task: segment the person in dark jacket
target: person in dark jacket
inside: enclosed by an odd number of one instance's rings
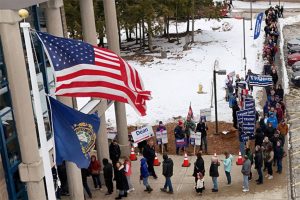
[[[198,152],[197,155],[197,159],[194,164],[194,168],[193,175],[195,178],[195,183],[197,188],[197,183],[198,179],[199,178],[203,179],[203,178],[205,175],[205,169],[204,160],[203,160],[201,152]],[[205,189],[204,185],[204,181],[203,183],[203,187],[199,190],[197,191],[197,189],[195,190],[198,192],[202,193],[202,189],[203,190]]]
[[[269,122],[266,129],[265,128],[264,136],[269,138],[269,139],[273,137],[276,129],[274,128],[273,127],[271,122]]]
[[[259,177],[256,181],[258,185],[263,183],[263,175],[262,171],[263,163],[263,156],[261,148],[258,144],[255,148],[254,160],[255,168],[257,171]]]
[[[155,178],[153,179],[157,179],[157,176],[155,172],[153,164],[154,164],[154,160],[156,155],[155,152],[154,142],[151,138],[151,140],[149,140],[147,145],[146,146],[143,151],[143,156],[146,158],[148,167],[149,174]]]
[[[272,76],[272,80],[274,85],[276,85],[278,81],[278,77],[277,70],[275,69],[273,69],[270,75]]]
[[[62,164],[57,166],[57,173],[59,178],[61,182],[61,195],[63,196],[67,196],[69,195],[68,186],[67,175],[65,162],[65,160]]]
[[[185,137],[184,128],[182,120],[179,120],[178,123],[179,124],[175,127],[174,132],[175,136],[175,140],[184,139]],[[176,154],[179,155],[179,149],[181,148],[177,147],[176,148]],[[182,151],[184,151],[184,147],[182,147]]]
[[[261,146],[262,145],[264,138],[264,134],[262,130],[260,129],[262,128],[258,128],[256,129],[255,140],[255,146],[258,146],[256,145]]]
[[[108,191],[107,192],[105,195],[109,195],[113,193],[113,168],[112,164],[108,162],[108,159],[104,158],[102,161],[104,168],[103,166],[103,171],[105,183],[106,186]]]
[[[92,199],[92,194],[88,185],[87,181],[87,177],[90,176],[89,170],[84,168],[82,168],[81,171],[82,178],[82,182],[83,186],[87,193],[90,199],[91,197]]]
[[[200,149],[202,150],[203,145],[204,147],[204,152],[207,153],[207,132],[208,128],[206,124],[204,119],[201,119],[199,123],[197,124],[196,128],[196,132],[201,132],[201,142]]]
[[[126,176],[125,175],[125,170],[124,165],[123,165],[119,162],[117,162],[116,165],[117,170],[115,175],[116,181],[116,187],[119,191],[119,196],[114,199],[122,199],[122,197],[127,197],[127,190],[129,190],[129,188]]]
[[[141,162],[140,169],[140,180],[143,180],[143,183],[146,188],[144,191],[148,191],[146,192],[151,193],[152,189],[153,190],[149,184],[148,181],[149,173],[146,159],[144,158],[143,158],[139,161]]]
[[[213,183],[213,187],[212,192],[218,192],[218,185],[217,178],[219,177],[218,168],[220,165],[220,164],[217,157],[216,156],[215,154],[212,158],[210,168],[209,174],[212,178]]]
[[[284,94],[284,90],[282,89],[282,85],[280,84],[279,83],[276,89],[275,94],[276,95],[278,95],[280,99],[283,99]]]
[[[277,141],[276,147],[274,149],[274,157],[277,162],[277,170],[276,172],[280,174],[282,173],[282,160],[284,155],[284,151],[280,141]]]
[[[118,162],[121,155],[121,152],[120,147],[117,142],[116,140],[113,140],[110,145],[109,148],[109,155],[113,165],[114,169],[114,174],[116,174],[116,163]],[[114,179],[115,181],[115,178]]]
[[[172,185],[171,178],[173,175],[173,162],[171,158],[168,158],[168,155],[166,154],[163,155],[163,159],[162,172],[163,176],[165,176],[165,184],[163,188],[161,188],[161,191],[166,192],[167,192],[167,188],[169,187],[169,191],[168,192],[169,194],[173,194],[173,189]]]
[[[240,109],[236,100],[233,104],[232,109],[233,124],[233,127],[237,129],[238,128],[237,123],[237,111],[241,110]]]

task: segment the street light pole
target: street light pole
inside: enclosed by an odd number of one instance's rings
[[[250,15],[251,25],[250,30],[252,30],[252,12],[253,14],[252,9],[252,0],[250,0],[250,13],[251,17]]]
[[[215,104],[215,130],[216,130],[215,134],[218,134],[218,122],[217,107],[217,99],[216,84],[216,72],[215,67],[213,72],[214,88],[214,96],[215,100],[214,98]]]

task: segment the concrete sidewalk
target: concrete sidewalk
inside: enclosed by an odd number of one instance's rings
[[[286,158],[284,158],[283,165],[283,173],[279,175],[275,172],[276,168],[274,166],[274,179],[270,180],[264,179],[264,185],[256,185],[257,173],[252,166],[253,179],[250,183],[250,192],[246,193],[242,193],[242,181],[241,166],[238,166],[234,163],[232,171],[232,186],[226,186],[226,179],[223,164],[219,167],[219,172],[220,176],[218,179],[219,189],[218,193],[211,193],[212,185],[211,177],[209,177],[209,171],[211,156],[203,156],[205,163],[206,174],[205,175],[205,185],[206,189],[201,197],[194,191],[194,177],[192,176],[194,164],[196,157],[194,156],[188,158],[192,165],[188,168],[181,167],[183,160],[183,156],[170,156],[174,162],[174,174],[172,179],[174,194],[169,194],[161,192],[160,189],[164,184],[164,178],[162,175],[162,166],[155,167],[155,170],[158,176],[158,180],[154,180],[151,176],[149,179],[149,183],[153,189],[151,195],[144,191],[144,187],[142,183],[139,183],[139,161],[141,157],[136,161],[132,161],[133,168],[132,170],[133,174],[131,178],[135,191],[130,193],[127,198],[122,199],[153,199],[157,200],[162,199],[197,199],[201,198],[206,199],[211,199],[246,200],[281,200],[288,199],[287,191]],[[115,190],[111,196],[105,196],[106,191],[106,187],[102,185],[102,190],[94,190],[91,178],[89,178],[89,185],[93,194],[93,199],[104,199],[111,200],[118,196],[118,194]],[[222,154],[219,158],[219,160],[225,158]],[[162,161],[160,154],[158,159]],[[70,198],[64,197],[65,200]],[[236,160],[236,155],[233,159]]]

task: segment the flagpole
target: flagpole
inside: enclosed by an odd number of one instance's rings
[[[46,188],[49,200],[55,200],[56,198],[53,179],[50,160],[49,153],[47,149],[47,141],[45,128],[41,103],[40,95],[38,87],[37,79],[37,75],[35,69],[35,65],[33,57],[31,41],[29,30],[31,25],[27,22],[23,22],[19,24],[23,31],[24,38],[26,50],[28,65],[29,66],[30,78],[32,89],[34,107],[38,128],[40,144],[40,150],[41,150],[40,154],[42,157],[43,161],[43,165],[46,182]]]

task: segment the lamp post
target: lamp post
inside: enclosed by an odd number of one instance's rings
[[[245,61],[246,57],[246,53],[245,40],[245,19],[243,16],[243,38],[244,52],[244,58],[243,58]]]
[[[215,127],[216,131],[215,134],[218,134],[218,121],[217,106],[217,97],[216,82],[216,74],[221,75],[226,75],[226,70],[217,70],[215,69],[217,62],[216,60],[215,63],[213,72],[214,88],[215,104],[215,125],[216,129]]]
[[[252,30],[252,16],[253,12],[252,7],[252,1],[254,0],[250,0],[250,15],[251,25],[250,30]]]

